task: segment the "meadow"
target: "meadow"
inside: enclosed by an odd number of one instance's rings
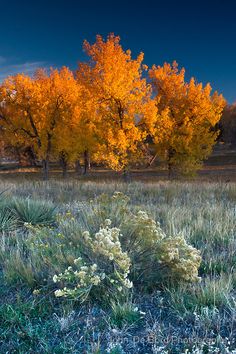
[[[149,181],[125,183],[117,181],[106,182],[78,180],[59,181],[55,180],[45,181],[3,179],[0,183],[0,270],[1,274],[0,303],[0,353],[162,353],[236,353],[236,301],[235,297],[236,281],[235,263],[236,259],[236,183],[217,182]]]

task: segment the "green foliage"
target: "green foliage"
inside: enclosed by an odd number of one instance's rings
[[[5,232],[9,232],[15,230],[17,226],[16,223],[16,218],[12,214],[10,210],[10,202],[5,190],[1,192],[0,193],[0,231],[1,233]]]
[[[66,249],[62,243],[61,237],[57,235],[56,231],[48,227],[36,227],[29,224],[23,234],[21,229],[16,234],[10,235],[1,240],[0,249],[0,256],[5,277],[10,284],[25,284],[31,288],[38,287],[48,287],[53,282],[49,279],[57,272],[61,272],[67,266],[70,261],[70,256],[67,254],[73,254],[73,249]]]
[[[3,207],[2,209],[0,206],[0,232],[7,232],[15,230],[17,227],[17,222],[16,218],[12,213],[7,207]]]
[[[110,321],[111,325],[119,328],[120,329],[124,328],[122,327],[133,325],[138,322],[141,321],[142,317],[142,312],[140,312],[136,306],[131,302],[127,301],[128,302],[120,303],[114,303],[114,301],[111,305],[111,310]]]
[[[4,304],[0,305],[0,325],[1,347],[1,352],[4,353],[10,352],[25,353],[69,353],[73,351],[69,343],[66,344],[62,337],[60,337],[60,328],[53,315],[56,309],[52,307],[52,304],[45,299],[43,300],[37,301],[31,298],[25,298],[19,299],[19,291],[17,303],[11,304]]]
[[[27,198],[29,199],[15,199],[12,205],[12,211],[18,219],[21,224],[25,224],[26,223],[34,225],[52,225],[55,221],[55,207],[51,203],[43,201],[38,201],[34,200]]]
[[[36,273],[32,263],[26,257],[22,249],[18,248],[17,250],[13,249],[8,258],[5,259],[3,268],[5,276],[6,279],[8,283],[12,284],[19,285],[21,284],[26,285],[32,289],[36,284],[36,278],[35,273]],[[34,259],[35,263],[36,259]]]
[[[120,345],[116,345],[116,346],[112,348],[109,350],[109,354],[124,354],[124,352],[121,347]]]

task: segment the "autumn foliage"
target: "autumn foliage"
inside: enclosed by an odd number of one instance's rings
[[[221,116],[226,101],[216,93],[211,94],[211,88],[209,84],[204,87],[192,78],[189,82],[185,82],[185,69],[178,69],[176,62],[172,65],[165,63],[162,67],[154,65],[150,70],[143,64],[143,52],[136,59],[132,58],[130,50],[124,51],[117,36],[110,34],[106,40],[98,35],[94,44],[84,41],[84,50],[89,58],[87,62],[79,64],[75,74],[65,67],[60,70],[51,69],[49,73],[44,70],[38,70],[33,77],[21,74],[6,78],[0,87],[0,112],[1,136],[5,144],[17,147],[28,147],[37,160],[41,161],[44,172],[44,177],[48,178],[49,162],[59,160],[63,170],[65,176],[68,164],[78,164],[83,159],[86,168],[90,159],[94,162],[101,163],[117,171],[125,171],[135,164],[141,163],[152,154],[168,164],[169,172],[193,173],[210,154],[218,133],[215,127]]]
[[[166,63],[161,67],[153,66],[149,73],[156,95],[156,103],[160,119],[156,119],[156,130],[153,137],[157,152],[161,156],[167,161],[170,174],[173,170],[179,170],[183,173],[189,173],[193,172],[200,166],[202,161],[209,156],[218,134],[218,131],[214,128],[221,117],[225,102],[224,98],[216,92],[211,95],[211,87],[208,83],[204,88],[202,84],[196,83],[195,79],[191,78],[189,82],[185,82],[185,69],[179,70],[176,62],[171,65]]]
[[[125,169],[132,159],[137,159],[139,155],[139,149],[148,133],[147,126],[154,123],[157,113],[156,107],[151,97],[151,87],[142,76],[142,68],[143,54],[141,53],[136,59],[132,59],[130,50],[124,51],[119,42],[119,38],[111,34],[105,42],[101,36],[97,36],[96,44],[91,45],[85,40],[84,49],[90,58],[90,62],[80,64],[77,73],[77,79],[89,92],[93,100],[94,107],[95,112],[93,116],[96,121],[96,127],[98,139],[98,144],[95,159],[106,164],[110,167],[116,170]]]

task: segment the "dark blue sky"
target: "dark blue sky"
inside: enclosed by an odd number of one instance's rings
[[[135,57],[142,50],[145,54],[145,63],[149,65],[156,64],[162,65],[164,61],[171,62],[175,60],[186,69],[187,77],[194,76],[197,80],[205,83],[209,81],[215,89],[222,93],[230,103],[236,101],[236,1],[230,0],[170,1],[122,1],[116,2],[112,1],[48,0],[35,1],[17,0],[0,0],[0,81],[7,75],[22,71],[30,73],[38,66],[50,66],[59,67],[65,64],[75,70],[78,61],[86,59],[82,49],[82,43],[84,39],[94,42],[96,33],[105,36],[110,32],[120,35],[122,44],[125,49],[130,49]]]

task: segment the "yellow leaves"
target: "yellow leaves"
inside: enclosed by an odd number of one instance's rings
[[[185,82],[185,69],[179,70],[176,61],[171,65],[166,63],[161,67],[153,66],[149,73],[151,79],[154,87],[157,93],[156,100],[159,116],[156,122],[156,130],[154,134],[154,140],[157,145],[156,147],[160,156],[167,156],[168,163],[173,163],[181,166],[182,163],[186,169],[186,161],[196,161],[195,165],[209,154],[217,134],[211,130],[220,119],[225,102],[222,96],[215,92],[211,97],[211,87],[209,83],[205,87],[200,83],[199,85],[192,77],[189,82]],[[170,150],[172,154],[165,154]]]
[[[96,159],[105,163],[109,166],[118,170],[124,168],[132,159],[132,155],[137,149],[138,144],[141,143],[146,135],[145,130],[145,124],[151,128],[156,117],[156,109],[154,101],[151,98],[151,88],[142,77],[142,70],[143,52],[136,59],[132,59],[130,50],[124,51],[120,44],[120,38],[111,33],[105,41],[101,36],[97,36],[96,42],[92,45],[85,41],[84,45],[84,49],[91,59],[91,62],[79,65],[77,73],[77,79],[88,91],[91,97],[95,98],[94,116],[96,120],[96,133],[98,137],[97,144]]]
[[[37,70],[33,77],[20,74],[7,78],[0,87],[1,100],[7,108],[7,120],[2,123],[9,141],[14,133],[14,142],[31,146],[36,154],[44,159],[56,158],[63,152],[71,162],[77,159],[85,150],[98,162],[102,162],[114,169],[119,170],[127,167],[130,162],[136,162],[142,154],[146,137],[152,137],[159,155],[170,162],[183,163],[184,159],[193,165],[197,165],[199,160],[205,158],[211,149],[217,134],[213,129],[220,118],[225,102],[224,98],[216,92],[211,95],[211,87],[208,83],[205,87],[192,77],[189,82],[185,82],[185,68],[179,69],[177,63],[154,66],[149,70],[149,82],[143,75],[143,71],[149,68],[143,64],[144,53],[140,53],[134,60],[131,55],[131,51],[122,49],[119,36],[111,34],[105,39],[98,35],[94,44],[84,41],[84,49],[89,57],[88,63],[80,63],[75,76],[67,67],[56,70]]]
[[[25,141],[25,145],[31,145],[40,158],[49,158],[59,144],[60,136],[65,134],[64,124],[69,122],[73,113],[73,107],[77,105],[79,90],[79,86],[72,73],[69,69],[64,67],[60,70],[51,70],[49,74],[44,70],[38,70],[35,74],[33,78],[28,77],[22,74],[8,78],[2,85],[6,104],[10,113],[11,119],[11,124],[7,120],[6,127],[9,134],[13,131],[17,131],[20,141]],[[14,144],[18,143],[15,138]]]

